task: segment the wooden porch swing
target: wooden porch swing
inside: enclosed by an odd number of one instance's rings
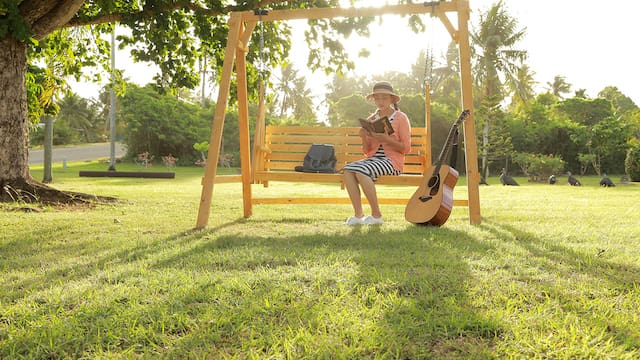
[[[403,15],[431,13],[438,16],[459,48],[461,72],[462,108],[473,109],[468,22],[470,9],[468,0],[451,0],[414,4],[392,5],[373,8],[321,8],[307,9],[234,12],[230,14],[229,31],[219,89],[217,104],[214,115],[207,162],[202,183],[202,190],[196,228],[205,228],[209,221],[214,184],[240,180],[242,184],[244,217],[252,216],[252,204],[283,203],[349,203],[347,198],[308,199],[260,199],[252,198],[252,182],[258,182],[266,186],[269,181],[292,181],[341,182],[340,174],[306,174],[269,167],[269,157],[274,148],[286,149],[280,156],[287,164],[286,155],[294,153],[294,160],[300,163],[310,142],[337,142],[341,148],[348,149],[353,147],[353,142],[348,139],[357,134],[357,128],[265,127],[264,106],[264,88],[260,89],[260,100],[256,125],[253,161],[250,147],[246,58],[249,40],[257,24],[262,21],[348,17],[368,17],[389,14]],[[240,136],[241,176],[229,178],[216,176],[224,119],[227,107],[234,64],[236,69],[238,104],[238,121]],[[480,224],[479,183],[480,178],[478,170],[474,117],[473,111],[463,126],[467,180],[468,199],[454,201],[455,205],[468,206],[471,224]],[[425,128],[412,129],[412,142],[417,151],[405,161],[415,170],[413,174],[380,178],[379,183],[400,184],[418,186],[426,169],[431,165],[430,140],[431,135],[429,119],[425,118]],[[273,144],[279,138],[287,137],[293,134],[297,140],[295,146],[287,143]],[[447,16],[449,12],[457,13],[458,29],[457,31]],[[406,203],[407,199],[386,199],[381,198],[379,203]],[[351,161],[352,154],[345,150],[341,161]],[[425,105],[427,117],[429,113],[429,91],[427,88]],[[299,146],[302,150],[290,150]]]

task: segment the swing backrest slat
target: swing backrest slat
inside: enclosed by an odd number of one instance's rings
[[[303,126],[267,126],[266,131],[264,148],[261,154],[257,171],[261,172],[278,171],[293,171],[295,167],[302,164],[305,155],[311,144],[330,144],[334,145],[337,161],[337,169],[342,168],[346,163],[358,160],[363,158],[360,138],[358,134],[359,127],[338,128]],[[427,131],[423,128],[412,128],[411,144],[412,148],[411,152],[405,155],[404,174],[409,175],[422,175],[430,165],[425,162],[427,151]]]

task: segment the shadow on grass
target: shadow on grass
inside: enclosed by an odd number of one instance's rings
[[[502,241],[513,244],[525,253],[525,257],[519,265],[524,268],[531,266],[536,269],[535,273],[524,270],[515,270],[514,280],[526,285],[532,302],[541,301],[553,301],[559,303],[565,313],[578,315],[586,324],[598,324],[599,330],[606,334],[605,338],[610,338],[630,351],[636,352],[640,343],[636,329],[612,318],[609,307],[611,303],[626,298],[633,297],[640,284],[640,267],[626,263],[619,263],[609,260],[604,251],[581,252],[559,242],[538,237],[534,233],[525,231],[508,224],[485,221],[481,227]],[[628,310],[621,305],[620,310]],[[629,310],[635,314],[636,309]]]
[[[346,353],[358,357],[380,356],[385,357],[422,358],[438,353],[443,356],[471,354],[481,358],[491,353],[492,343],[501,332],[501,324],[494,319],[486,319],[476,311],[467,291],[474,280],[464,259],[487,252],[489,246],[478,242],[465,233],[444,228],[411,228],[405,231],[385,231],[376,227],[366,229],[355,227],[349,235],[305,235],[289,237],[225,236],[205,240],[186,251],[178,253],[154,264],[157,269],[196,270],[205,265],[212,271],[229,272],[230,278],[242,273],[248,284],[238,283],[234,293],[243,300],[227,314],[230,322],[243,325],[222,331],[207,328],[192,336],[200,340],[188,342],[191,349],[219,339],[243,338],[243,334],[252,333],[258,338],[242,340],[253,344],[255,349],[266,348],[275,353],[287,350],[282,347],[283,338],[308,334],[309,338],[289,338],[298,351],[297,356],[315,358],[314,347],[325,348],[325,356],[342,358]],[[203,288],[193,288],[194,293],[184,294],[180,301],[186,302]],[[218,298],[219,303],[233,304],[233,300],[225,301]],[[264,326],[275,321],[278,325]]]
[[[72,338],[60,324],[48,319],[33,330],[18,331],[3,344],[24,356],[38,356],[79,357],[100,349],[125,353],[136,347],[148,356],[154,354],[170,357],[234,356],[247,357],[250,353],[266,357],[287,354],[294,358],[408,358],[471,356],[486,357],[502,330],[499,321],[480,316],[467,290],[474,280],[465,259],[483,255],[491,248],[463,232],[442,228],[411,227],[400,231],[390,231],[383,228],[356,228],[350,234],[310,235],[226,235],[221,230],[230,227],[244,228],[245,219],[239,219],[216,228],[184,231],[168,237],[148,240],[119,251],[110,251],[105,247],[92,254],[90,261],[36,274],[28,280],[10,283],[17,295],[4,298],[13,304],[42,291],[74,289],[69,283],[89,280],[93,289],[67,296],[72,303],[61,306],[57,301],[45,298],[25,317],[32,318],[57,310],[57,317],[64,318]],[[28,252],[38,245],[13,243],[10,250],[15,253]],[[77,251],[81,245],[59,244],[61,254]],[[23,323],[24,319],[8,315],[3,318],[12,323]],[[53,336],[45,341],[32,331]]]
[[[11,302],[16,301],[23,297],[48,288],[51,284],[62,280],[67,283],[91,277],[108,269],[134,262],[152,258],[168,247],[181,246],[195,240],[209,236],[228,227],[246,221],[239,219],[215,228],[187,230],[168,237],[142,241],[131,241],[131,246],[124,246],[120,244],[102,243],[98,244],[94,241],[70,241],[64,240],[64,236],[73,232],[72,228],[76,225],[73,218],[67,221],[48,226],[45,233],[40,237],[31,235],[27,236],[15,236],[16,240],[3,242],[0,246],[0,254],[4,254],[5,258],[0,258],[0,270],[5,269],[17,272],[21,272],[28,275],[15,279],[4,277],[0,283],[7,292],[5,298]],[[60,259],[76,257],[77,261],[69,261],[67,266],[57,266],[51,263]],[[43,243],[53,243],[49,249],[42,250]],[[58,243],[50,238],[61,238]],[[14,254],[16,261],[7,255]],[[122,250],[113,251],[113,246]],[[20,291],[11,291],[13,288]]]
[[[184,231],[165,237],[148,236],[132,243],[100,244],[73,240],[54,242],[52,247],[42,250],[38,237],[2,243],[0,253],[22,257],[15,263],[5,256],[0,262],[3,272],[9,268],[29,275],[22,278],[2,278],[4,293],[0,298],[4,309],[21,302],[38,304],[24,314],[8,310],[0,315],[0,336],[6,323],[19,330],[0,342],[1,347],[17,350],[0,354],[39,357],[32,348],[57,357],[81,357],[99,348],[124,353],[134,348],[143,353],[178,358],[191,358],[205,355],[249,357],[256,354],[266,357],[289,353],[295,358],[495,358],[495,343],[510,331],[502,319],[490,318],[469,292],[481,282],[470,269],[470,260],[509,249],[476,239],[465,232],[452,229],[411,226],[401,230],[390,230],[384,227],[355,227],[348,233],[321,234],[311,227],[299,235],[259,230],[282,226],[306,226],[307,220],[291,217],[274,222],[239,219],[211,228]],[[636,266],[616,263],[601,256],[581,252],[515,227],[486,220],[479,228],[508,245],[522,249],[527,258],[522,267],[532,263],[553,279],[566,279],[577,273],[601,281],[615,294],[634,290],[640,282],[640,269]],[[612,339],[631,348],[636,345],[635,330],[616,322],[612,327],[603,315],[594,313],[589,302],[573,301],[580,289],[528,277],[526,272],[501,279],[526,282],[533,292],[568,303],[589,322],[602,325]],[[73,258],[70,254],[80,254],[78,262],[68,261],[52,270],[37,258],[45,253]],[[59,222],[50,232],[59,236],[73,231],[73,222]],[[50,313],[65,319],[69,332],[51,319]],[[39,317],[48,319],[35,326],[30,323]],[[51,299],[51,292],[64,294],[61,299]],[[42,339],[39,334],[52,334],[53,339]],[[108,336],[95,329],[109,329]],[[75,293],[81,286],[90,288]]]
[[[630,264],[620,264],[607,260],[606,256],[600,256],[598,252],[590,253],[579,252],[564,245],[560,242],[541,239],[531,232],[523,231],[511,225],[486,222],[483,228],[501,239],[511,239],[526,250],[531,256],[543,260],[547,271],[555,273],[562,278],[562,272],[567,270],[587,274],[592,277],[606,281],[612,288],[621,290],[630,289],[640,284],[640,268]]]

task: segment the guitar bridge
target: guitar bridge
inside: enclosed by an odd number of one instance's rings
[[[418,199],[422,202],[426,202],[432,199],[434,197],[430,196],[420,196]]]

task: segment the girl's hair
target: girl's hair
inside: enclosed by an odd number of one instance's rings
[[[401,110],[400,109],[397,103],[393,103],[392,105],[395,110],[397,111]]]

